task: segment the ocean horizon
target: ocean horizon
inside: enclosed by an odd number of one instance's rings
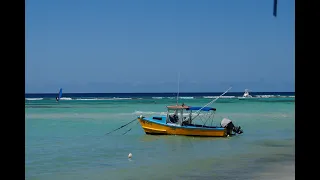
[[[153,94],[172,93],[176,93],[178,92],[169,91],[171,92],[167,91],[169,92],[68,92],[65,94]],[[295,91],[250,91],[250,93],[295,93]],[[207,91],[199,92],[195,92],[194,92],[183,91],[178,93],[182,93],[217,93],[223,93],[222,91],[216,92],[211,91],[205,92]],[[30,93],[24,93],[27,94],[55,94],[58,92],[32,92]],[[230,92],[230,91],[227,93],[244,93],[244,91],[238,91]]]
[[[166,92],[160,93],[149,92],[145,93],[62,93],[62,100],[84,100],[82,99],[91,100],[98,100],[119,99],[123,98],[130,99],[155,99],[172,98],[177,97],[177,92]],[[179,92],[179,99],[185,99],[214,98],[219,96],[224,92]],[[295,92],[250,92],[250,95],[254,98],[278,98],[295,97]],[[25,93],[25,100],[37,100],[54,99],[59,93]],[[220,98],[239,98],[243,96],[243,92],[229,92]]]

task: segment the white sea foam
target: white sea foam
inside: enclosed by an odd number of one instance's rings
[[[80,100],[84,101],[105,100],[123,100],[142,99],[150,99],[150,97],[144,97],[145,98],[139,97],[132,97],[134,98],[128,97],[104,97],[106,98],[100,97],[102,98],[97,97],[93,97],[75,98],[67,97],[63,97],[59,99],[62,100]],[[245,98],[241,96],[222,96],[219,98],[224,99],[232,99],[234,98],[243,99],[261,98],[261,99],[266,98],[295,98],[294,94],[293,96],[289,96],[273,95],[253,95],[253,97],[247,98]],[[178,98],[180,99],[184,99],[189,100],[202,98],[207,99],[214,99],[220,97],[218,96],[205,96],[195,97],[189,96],[183,97],[184,96]],[[151,97],[153,99],[176,99],[176,97]],[[40,100],[44,100],[44,98],[25,98],[25,100],[30,101]],[[52,98],[50,99],[55,99],[53,98]]]
[[[68,97],[61,97],[60,100],[72,100],[72,98]]]
[[[280,96],[272,95],[256,95],[256,97],[263,98],[269,98],[278,97]]]
[[[178,97],[181,99],[194,99],[194,97]]]
[[[25,100],[33,101],[34,100],[43,100],[43,98],[25,98]]]
[[[133,98],[122,98],[114,97],[111,99],[108,100],[129,100]]]
[[[115,98],[78,98],[74,100],[90,101],[94,101],[99,100],[99,101],[108,100],[129,100],[133,98],[119,98],[113,97]],[[142,98],[138,98],[136,99],[140,99]]]
[[[89,101],[97,100],[101,100],[103,99],[93,98],[78,98],[74,100],[78,100]]]
[[[203,98],[208,99],[212,99],[220,97],[218,96],[203,96]],[[236,96],[222,96],[219,98],[236,98]]]
[[[152,99],[163,99],[165,97],[152,97]]]

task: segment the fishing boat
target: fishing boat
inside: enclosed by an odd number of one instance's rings
[[[164,116],[157,116],[145,117],[141,115],[138,118],[139,121],[146,134],[155,135],[175,135],[196,136],[219,137],[223,137],[230,136],[238,134],[242,134],[243,132],[240,126],[235,126],[231,120],[226,118],[223,118],[219,126],[212,126],[213,119],[217,108],[210,107],[208,106],[225,94],[228,90],[227,91],[206,105],[202,107],[198,107],[183,105],[185,104],[180,105],[178,104],[170,106],[167,106],[167,114]],[[199,118],[204,124],[197,124],[193,122]],[[208,125],[210,121],[211,121],[211,125]]]

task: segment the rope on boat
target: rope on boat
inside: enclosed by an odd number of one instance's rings
[[[131,128],[124,132],[122,135],[124,135],[128,132],[132,130],[132,126]],[[136,125],[140,122],[138,121],[137,121]]]
[[[229,91],[232,87],[231,87],[228,89],[218,97],[213,100],[201,108],[197,111],[194,113],[199,113],[197,115],[192,118],[192,120],[196,118],[198,116],[199,116],[200,113],[203,108],[208,106],[220,98]]]
[[[130,124],[136,120],[138,119],[136,118],[134,119],[128,123],[123,125],[122,126],[107,133],[104,135],[107,135],[122,128]]]

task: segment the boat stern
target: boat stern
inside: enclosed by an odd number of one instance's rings
[[[224,129],[225,127],[227,131],[227,135],[229,135],[242,134],[243,132],[243,131],[240,126],[235,126],[231,120],[226,118],[223,118],[221,122],[221,125]]]

